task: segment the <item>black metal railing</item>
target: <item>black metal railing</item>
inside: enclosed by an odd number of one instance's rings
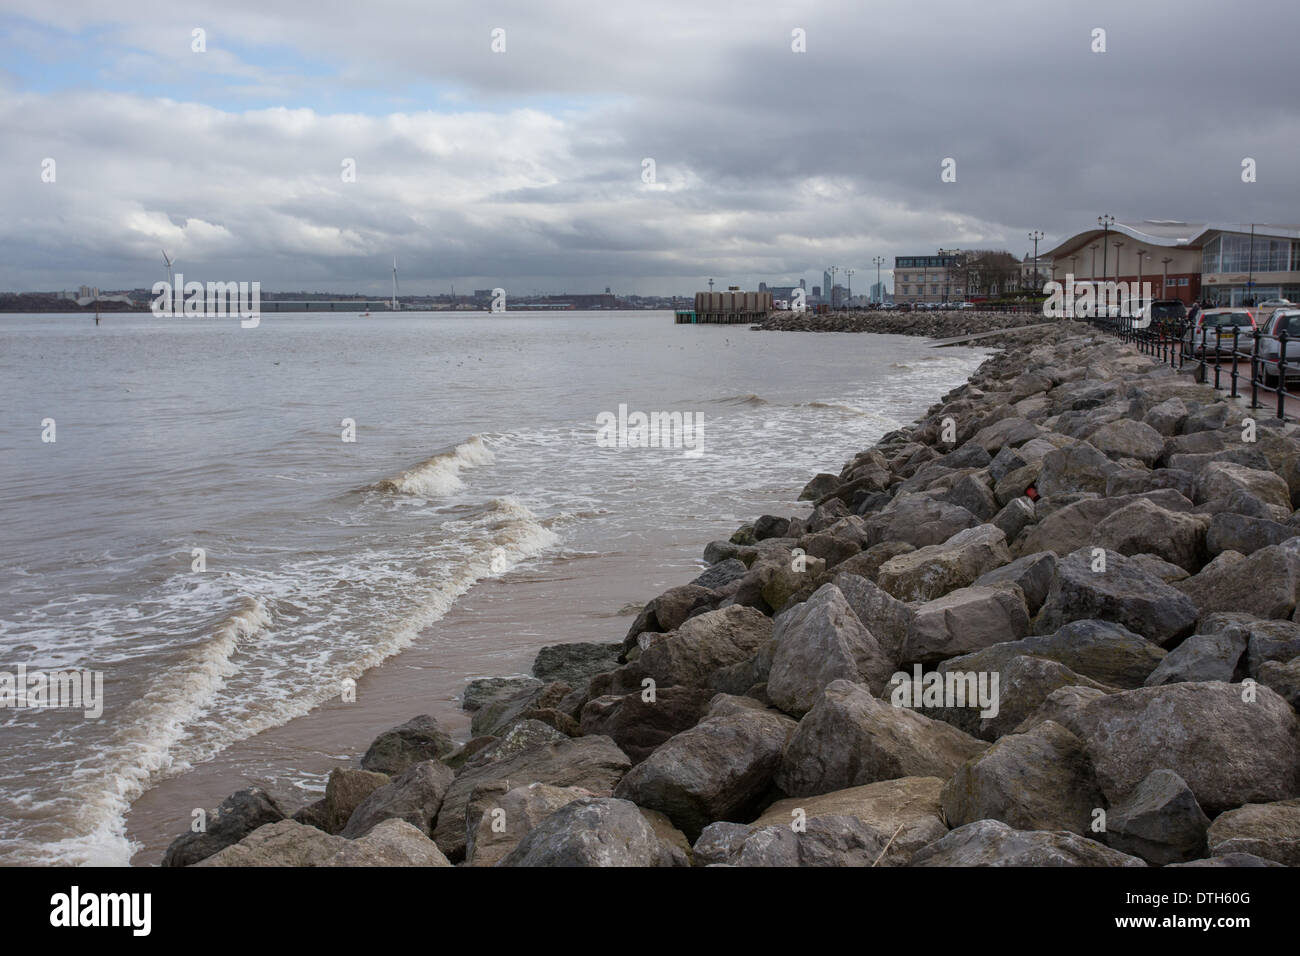
[[[1181,320],[1154,320],[1145,327],[1136,327],[1132,318],[1094,317],[1083,320],[1095,328],[1113,335],[1162,363],[1179,370],[1191,365],[1196,382],[1211,384],[1217,391],[1227,391],[1232,398],[1244,397],[1241,366],[1249,363],[1249,408],[1256,409],[1268,407],[1261,400],[1261,394],[1274,397],[1267,404],[1274,405],[1277,419],[1288,418],[1286,407],[1288,377],[1300,379],[1300,364],[1288,360],[1288,338],[1285,326],[1276,337],[1277,354],[1260,355],[1262,336],[1252,330],[1245,331],[1235,325],[1231,327],[1231,343],[1227,344],[1228,334],[1216,328],[1213,347],[1209,345],[1209,330],[1204,328],[1189,330],[1188,322]]]

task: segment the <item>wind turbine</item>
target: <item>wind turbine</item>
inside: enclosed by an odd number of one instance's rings
[[[168,256],[165,250],[161,250],[164,263],[167,271],[168,281],[169,296],[171,303],[175,303],[178,299],[177,293],[175,287],[173,265],[175,261],[174,258]]]
[[[395,311],[399,310],[398,297],[397,260],[394,255],[393,266],[393,292],[391,308]]]

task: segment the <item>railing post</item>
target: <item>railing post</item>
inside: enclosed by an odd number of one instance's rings
[[[1230,375],[1231,381],[1231,386],[1230,397],[1234,398],[1238,397],[1238,349],[1239,327],[1234,324],[1233,329],[1232,354],[1233,363]]]
[[[1216,343],[1214,369],[1214,387],[1216,391],[1221,389],[1220,380],[1221,350],[1221,327],[1216,327]]]
[[[1287,331],[1284,324],[1278,335],[1279,349],[1277,380],[1277,418],[1285,420],[1286,372]]]
[[[1259,354],[1259,335],[1257,330],[1254,336],[1254,341],[1251,359],[1251,408],[1255,409],[1260,407],[1258,400],[1258,380],[1260,375],[1259,362],[1258,358]]]

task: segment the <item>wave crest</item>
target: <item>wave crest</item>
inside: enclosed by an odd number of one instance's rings
[[[392,477],[381,480],[371,487],[375,490],[424,497],[440,497],[456,493],[464,488],[464,482],[460,476],[461,471],[491,463],[494,457],[479,435],[474,435],[451,450],[437,453],[424,461]]]

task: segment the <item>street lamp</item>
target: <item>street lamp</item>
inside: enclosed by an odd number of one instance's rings
[[[852,308],[851,282],[851,278],[854,273],[852,268],[846,269],[847,293],[847,303],[848,307]]]
[[[1103,238],[1102,242],[1103,262],[1103,282],[1107,277],[1107,250],[1106,245],[1108,238],[1108,233],[1110,226],[1115,222],[1114,217],[1108,214],[1098,217],[1098,224],[1103,226]]]
[[[877,256],[872,260],[877,269],[877,289],[878,303],[883,306],[883,287],[881,284],[880,269],[885,257]]]
[[[835,284],[835,277],[839,267],[831,266],[828,271],[830,272],[831,278],[831,287],[826,293],[829,299],[831,308],[835,308],[834,292]]]
[[[955,254],[961,250],[939,248],[940,263],[944,270],[944,290],[943,301],[947,303],[949,296],[950,282],[949,267],[943,262],[946,256],[955,256]]]
[[[1163,257],[1162,261],[1164,269],[1163,272],[1162,297],[1167,297],[1169,284],[1168,277],[1168,269],[1169,263],[1173,261],[1173,257]]]
[[[1035,230],[1029,233],[1028,236],[1034,243],[1034,251],[1033,255],[1035,292],[1039,291],[1039,283],[1038,256],[1037,249],[1038,241],[1045,236],[1041,231]]]

